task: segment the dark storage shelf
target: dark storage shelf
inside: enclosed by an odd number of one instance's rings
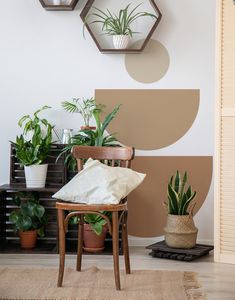
[[[52,195],[57,192],[60,188],[73,178],[76,173],[75,171],[68,170],[64,163],[65,157],[63,154],[56,165],[56,159],[64,145],[57,144],[52,146],[48,161],[49,163],[48,171],[51,176],[47,176],[46,187],[41,189],[30,188],[26,188],[24,171],[15,157],[15,151],[14,146],[11,146],[10,183],[0,186],[0,253],[47,253],[58,253],[57,211],[55,207],[56,199],[52,199]],[[46,214],[48,217],[48,223],[45,228],[45,237],[38,239],[36,248],[32,250],[23,250],[20,248],[18,235],[14,232],[13,227],[8,218],[10,213],[16,208],[15,204],[13,202],[13,196],[18,192],[39,192],[39,201],[45,208]],[[75,254],[77,246],[77,227],[76,225],[66,234],[66,241],[67,253]],[[105,242],[105,250],[100,254],[112,254],[112,240],[110,235],[107,235]],[[121,238],[119,239],[120,249],[120,254],[122,254],[121,246]],[[20,176],[15,176],[19,174],[20,169]]]

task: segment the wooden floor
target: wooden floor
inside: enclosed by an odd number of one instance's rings
[[[209,300],[235,300],[235,265],[214,263],[213,260],[213,254],[199,259],[193,262],[183,262],[163,259],[153,258],[148,255],[149,251],[141,247],[131,247],[131,263],[132,269],[180,270],[197,272],[199,276],[199,279],[207,295]],[[26,266],[57,267],[58,263],[58,255],[44,255],[30,254],[25,255],[13,254],[0,254],[0,265],[3,266]],[[105,256],[83,255],[83,269],[94,265],[100,268],[112,268],[112,256],[104,255]],[[75,255],[66,255],[66,266],[75,268],[75,262],[76,258]],[[122,269],[124,266],[123,257],[120,257],[120,265]]]

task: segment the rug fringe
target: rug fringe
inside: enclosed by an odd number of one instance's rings
[[[201,287],[197,279],[197,274],[193,272],[185,272],[184,275],[184,285],[187,297],[188,297],[188,300],[206,300],[207,298],[205,293],[200,289]]]

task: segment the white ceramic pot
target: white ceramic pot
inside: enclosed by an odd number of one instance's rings
[[[115,49],[126,49],[128,46],[130,39],[128,35],[113,35],[113,44]]]
[[[40,164],[42,165],[37,165],[25,166],[24,169],[25,170],[26,186],[28,188],[43,188],[45,187],[47,172],[48,164]]]
[[[61,5],[61,0],[53,0],[53,4],[56,5]]]

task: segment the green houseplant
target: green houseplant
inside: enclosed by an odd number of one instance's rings
[[[157,16],[148,12],[137,12],[137,10],[142,3],[136,6],[130,11],[131,2],[124,8],[119,10],[119,13],[117,14],[110,12],[108,8],[106,12],[96,7],[93,7],[94,11],[93,13],[88,15],[85,21],[85,24],[88,23],[88,19],[92,16],[96,19],[92,21],[88,24],[101,23],[101,29],[104,34],[111,35],[113,39],[114,48],[119,49],[126,49],[128,46],[130,38],[137,32],[133,31],[132,26],[135,21],[140,18],[145,17],[151,17],[157,19]]]
[[[32,188],[41,188],[45,187],[45,185],[47,170],[48,165],[45,162],[51,148],[52,142],[52,131],[53,127],[46,119],[42,119],[37,115],[44,110],[49,108],[48,106],[44,106],[35,112],[32,118],[29,114],[24,116],[19,120],[18,125],[22,128],[23,126],[23,134],[16,137],[16,142],[11,142],[15,147],[15,151],[17,159],[19,160],[20,164],[24,166],[26,179],[26,186]],[[31,138],[27,138],[28,135],[31,135]]]
[[[11,212],[9,216],[9,220],[13,223],[15,231],[18,231],[19,233],[21,245],[22,248],[34,248],[36,243],[37,234],[42,237],[44,236],[44,227],[47,222],[47,219],[45,215],[45,208],[39,204],[39,198],[38,193],[17,193],[13,199],[14,202],[19,208]]]
[[[187,172],[185,172],[182,178],[178,170],[177,170],[176,174],[170,178],[168,183],[167,194],[168,201],[165,203],[168,211],[167,222],[165,229],[165,239],[166,243],[169,247],[180,248],[191,248],[195,246],[198,231],[194,224],[193,217],[193,201],[196,195],[196,191],[192,191],[192,188],[189,184],[186,188],[187,180]]]
[[[103,250],[104,248],[104,243],[106,235],[108,230],[107,221],[99,215],[93,214],[85,214],[84,217],[84,250],[88,252],[98,252]],[[77,225],[79,221],[79,216],[74,217],[70,219],[70,224],[75,225]],[[106,216],[110,219],[111,219],[111,213],[106,211],[101,211],[100,213],[104,214]]]

